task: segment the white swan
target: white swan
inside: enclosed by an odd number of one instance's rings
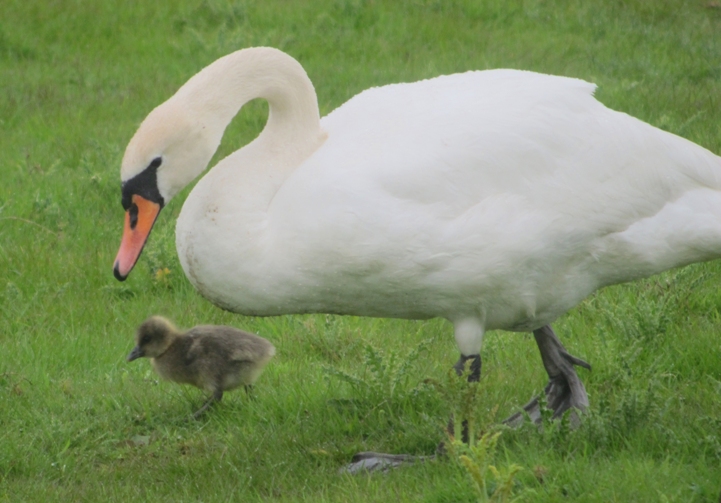
[[[599,287],[655,274],[671,267],[721,257],[721,160],[714,154],[686,140],[603,106],[593,98],[594,86],[581,80],[510,70],[477,71],[367,90],[320,120],[314,89],[303,68],[290,56],[271,48],[252,48],[222,57],[189,80],[176,94],[149,114],[127,147],[121,170],[123,204],[127,211],[125,231],[113,272],[120,281],[130,274],[161,207],[205,169],[231,119],[247,101],[260,97],[269,101],[269,122],[256,140],[221,161],[201,179],[186,200],[176,226],[177,249],[186,275],[203,295],[223,308],[250,315],[321,312],[416,319],[442,317],[451,320],[462,356],[456,368],[471,358],[475,377],[480,371],[480,350],[485,330],[534,331],[551,382],[549,402],[558,414],[570,406],[583,408],[588,401],[572,364],[585,364],[564,351],[548,325]]]

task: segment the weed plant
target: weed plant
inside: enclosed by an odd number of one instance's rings
[[[531,492],[524,488],[514,494],[516,476],[524,468],[514,463],[509,463],[505,466],[497,466],[496,453],[499,439],[505,427],[495,421],[498,405],[488,411],[489,402],[485,379],[469,382],[470,370],[470,361],[466,361],[465,369],[457,376],[455,369],[449,371],[444,382],[435,384],[436,389],[447,405],[447,409],[453,411],[452,418],[446,430],[447,440],[439,450],[439,454],[447,454],[450,459],[457,462],[465,471],[469,477],[479,503],[504,503],[530,496]],[[542,415],[553,414],[544,408]]]

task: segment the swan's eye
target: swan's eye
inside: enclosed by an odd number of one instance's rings
[[[129,221],[131,230],[135,228],[138,222],[138,209],[137,205],[133,203],[128,210],[129,217],[130,219]]]
[[[162,158],[160,157],[155,157],[157,158],[153,159],[149,165],[149,168],[156,169],[162,164]]]

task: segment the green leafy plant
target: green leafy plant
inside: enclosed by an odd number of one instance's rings
[[[513,496],[516,475],[524,469],[520,465],[513,463],[502,466],[496,466],[495,461],[498,441],[503,431],[499,430],[490,430],[481,435],[478,440],[468,444],[454,438],[450,445],[453,458],[458,460],[468,474],[473,484],[478,502],[492,502],[505,503],[519,500],[522,495]]]
[[[444,383],[434,383],[436,388],[449,404],[453,413],[452,426],[447,429],[449,456],[466,471],[471,480],[479,502],[507,502],[516,501],[521,497],[522,493],[514,497],[516,475],[524,469],[520,465],[513,463],[499,465],[495,460],[499,440],[505,427],[494,425],[498,408],[497,404],[484,411],[480,406],[489,402],[484,400],[485,390],[482,381],[468,382],[470,371],[470,360],[459,377],[454,370],[450,370]],[[459,429],[463,430],[464,435],[459,435]],[[485,424],[484,428],[478,427]]]
[[[348,384],[351,388],[355,397],[360,400],[373,403],[377,406],[388,405],[404,400],[418,391],[422,384],[411,385],[411,377],[418,374],[412,370],[415,363],[431,343],[433,339],[426,339],[417,345],[409,352],[402,356],[392,351],[387,354],[371,345],[366,345],[364,349],[362,369],[362,374],[353,374],[334,367],[324,366],[324,371],[329,375],[335,377]]]

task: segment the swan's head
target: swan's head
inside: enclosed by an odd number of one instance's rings
[[[197,118],[177,95],[152,111],[143,122],[127,146],[121,168],[122,194],[121,201],[126,213],[122,242],[114,264],[114,276],[122,282],[131,271],[138,259],[160,211],[169,200],[204,170],[218,146],[223,129]]]

